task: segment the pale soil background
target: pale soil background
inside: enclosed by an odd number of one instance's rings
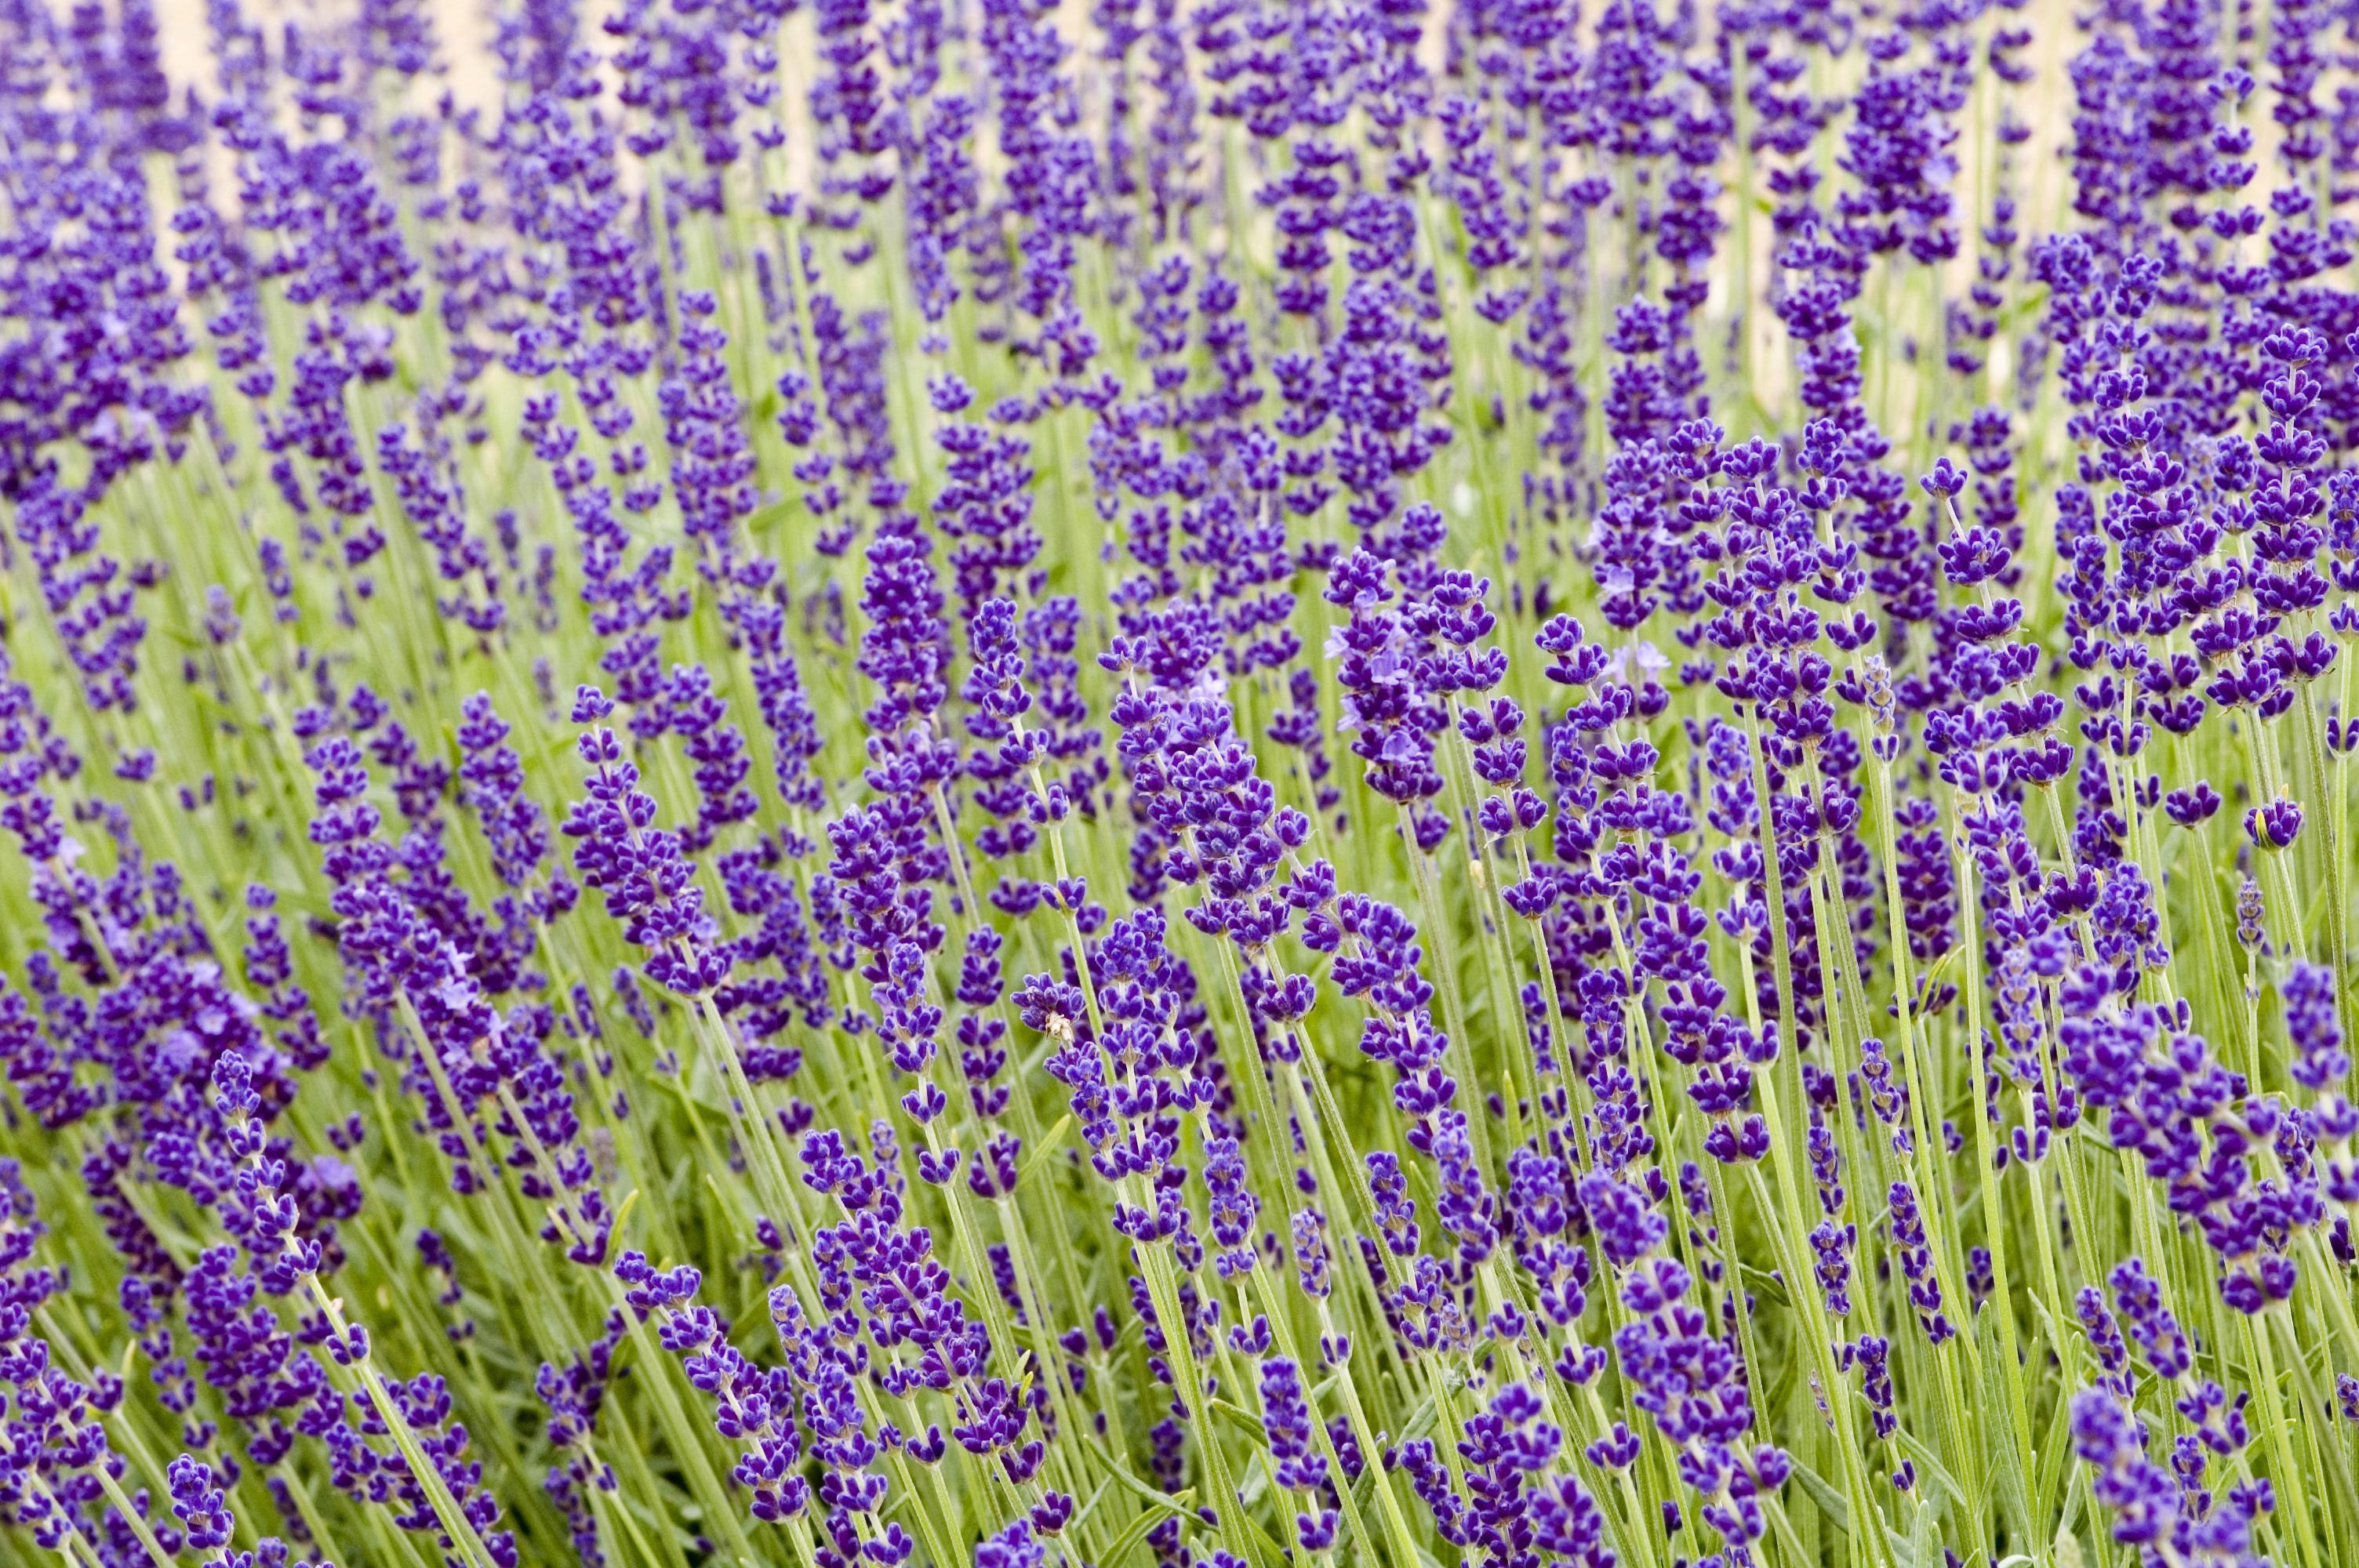
[[[1982,227],[1989,222],[1993,191],[2003,187],[2017,200],[2015,226],[2023,242],[2072,226],[2068,164],[2073,103],[2068,63],[2085,40],[2071,0],[2030,0],[2018,12],[1994,14],[1999,23],[2030,27],[2035,41],[2019,58],[2035,70],[2033,81],[2006,92],[2006,104],[2031,129],[2031,140],[2009,153],[2005,171],[1994,159],[1999,88],[1984,68],[1973,101],[1957,124],[1956,220],[1965,243],[1943,280],[1943,293],[1959,298],[1971,280]],[[433,82],[420,84],[426,102],[446,91],[458,104],[495,114],[500,91],[491,50],[495,0],[424,0],[438,29],[438,64]],[[789,164],[799,171],[809,166],[804,112],[811,73],[811,19],[807,0],[783,27],[778,47]],[[174,87],[209,95],[212,85],[202,0],[156,0]],[[1729,236],[1723,237],[1708,318],[1729,319],[1731,286],[1743,281],[1756,294],[1773,265],[1766,203],[1745,222],[1747,265],[1739,273]],[[2275,172],[2268,155],[2277,129],[2267,115],[2267,5],[2254,4],[2247,15],[2256,36],[2236,51],[2262,84],[2245,109],[2259,139],[2254,157],[2261,170],[2246,199],[2259,200]],[[1756,393],[1774,403],[1788,389],[1788,362],[1779,325],[1769,311],[1755,308],[1741,313]],[[1088,105],[1102,109],[1106,91],[1103,65],[1087,57],[1097,35],[1089,19],[1093,0],[1059,0],[1060,28],[1078,46],[1071,68]],[[353,0],[242,0],[246,15],[267,22],[274,50],[284,22],[335,25],[353,15]],[[2014,391],[2014,333],[2003,330],[1986,355],[1984,399],[2004,404]],[[614,7],[614,0],[581,0],[584,41],[603,50],[608,42],[597,26]],[[1426,52],[1437,67],[1443,58],[1442,26],[1451,0],[1430,0]],[[1821,173],[1833,178],[1843,121],[1821,142]],[[2331,108],[2337,85],[2353,81],[2350,67],[2326,74],[2313,96]],[[2354,45],[2331,29],[2321,35],[2321,47],[2352,51]],[[1845,79],[1863,65],[1856,45],[1837,69]],[[1582,27],[1593,22],[1603,0],[1579,0]],[[880,22],[898,9],[896,0],[877,0],[875,9]],[[1206,129],[1202,145],[1206,157],[1217,157],[1216,132]],[[951,10],[973,13],[976,0],[947,0]],[[1734,223],[1734,195],[1723,196],[1723,210]],[[634,160],[625,160],[625,181],[636,181]],[[1734,185],[1733,157],[1720,173]],[[977,147],[978,161],[991,162],[988,145]],[[1655,0],[1666,13],[1680,0]],[[1707,12],[1715,0],[1689,0]],[[1195,0],[1181,0],[1183,16]]]

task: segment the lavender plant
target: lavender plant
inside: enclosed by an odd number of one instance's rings
[[[2310,0],[1571,3],[1566,0],[615,0],[158,13],[150,0],[16,1],[0,38],[0,1554],[83,1568],[2045,1568],[2359,1565],[2359,1188],[2352,753],[2359,748],[2359,19]]]

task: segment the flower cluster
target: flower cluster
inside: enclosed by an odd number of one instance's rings
[[[617,0],[249,8],[19,1],[0,21],[0,1537],[83,1568],[791,1564],[803,1568],[1424,1568],[2359,1563],[2359,968],[2352,764],[2359,741],[2359,55],[2319,0],[1940,0],[1890,5],[1339,0]]]

